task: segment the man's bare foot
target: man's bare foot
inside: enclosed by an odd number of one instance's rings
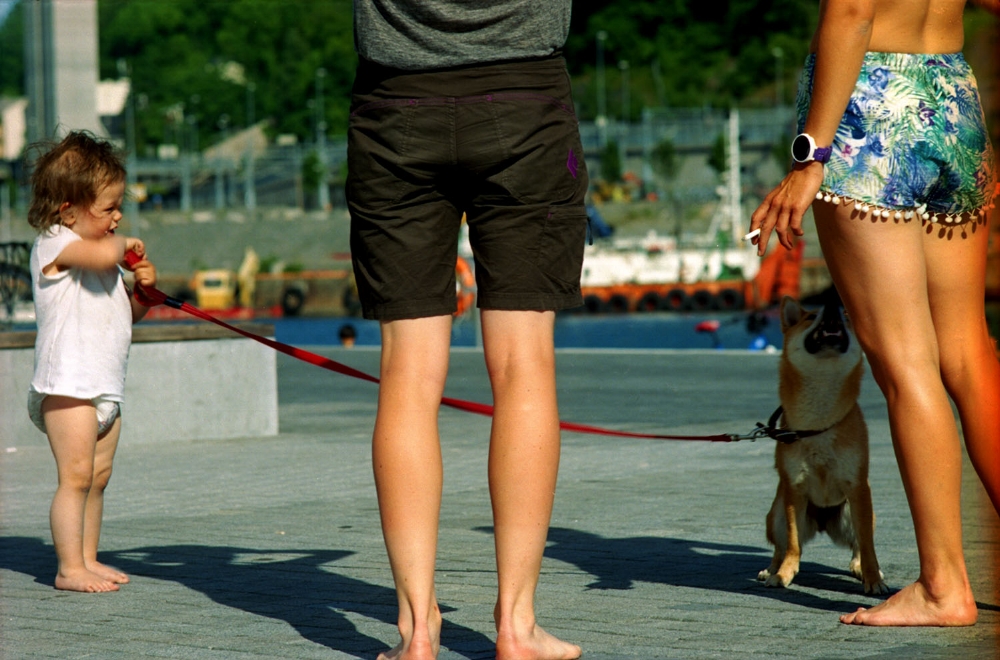
[[[969,626],[976,622],[978,614],[974,598],[967,588],[964,593],[950,594],[943,598],[933,598],[919,581],[904,588],[882,603],[870,609],[860,608],[855,612],[840,616],[840,621],[846,624],[880,626]]]
[[[131,581],[128,575],[113,568],[96,561],[86,563],[86,568],[91,572],[107,580],[117,584],[126,584]]]
[[[64,573],[58,573],[55,579],[55,585],[56,589],[92,593],[99,593],[115,591],[119,591],[119,585],[85,569],[81,570]]]
[[[582,651],[579,646],[565,642],[548,633],[536,624],[531,633],[522,639],[518,639],[512,634],[498,633],[496,659],[501,660],[574,660],[582,655]]]

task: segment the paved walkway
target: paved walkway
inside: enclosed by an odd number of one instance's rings
[[[0,450],[0,655],[4,658],[369,658],[395,642],[395,599],[381,538],[369,461],[369,440],[375,405],[376,387],[281,357],[279,362],[280,436],[221,441],[144,443],[140,437],[124,438],[106,505],[101,559],[130,573],[134,581],[115,594],[91,595],[55,591],[47,511],[54,486],[54,464],[42,435],[3,441]],[[966,548],[981,613],[979,625],[962,629],[865,629],[839,625],[836,614],[875,603],[845,571],[850,554],[821,536],[805,548],[803,570],[789,590],[763,588],[754,578],[770,559],[763,524],[776,484],[771,441],[730,444],[649,441],[566,434],[557,500],[538,598],[540,623],[554,633],[581,644],[588,660],[619,658],[997,658],[1000,600],[993,578],[1000,549],[994,518],[970,468],[966,470]],[[776,405],[776,357],[759,353],[560,352],[561,413],[568,420],[624,429],[697,434],[744,432],[767,418]],[[489,419],[446,409],[441,414],[446,478],[440,537],[438,592],[446,620],[442,660],[490,658],[494,573],[485,459]],[[885,411],[871,379],[865,381],[863,406],[872,434],[872,484],[878,518],[877,549],[888,583],[896,589],[916,578],[917,562],[910,522],[888,435]],[[447,394],[480,401],[490,400],[480,354],[456,350]],[[377,351],[332,349],[323,352],[371,373],[377,371]]]

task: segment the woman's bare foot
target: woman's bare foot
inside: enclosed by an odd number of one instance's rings
[[[381,653],[377,656],[377,660],[421,660],[425,658],[432,659],[437,657],[437,645],[432,645],[422,644],[411,641],[408,646],[404,641],[389,651]]]
[[[402,640],[396,647],[378,655],[377,660],[432,660],[437,657],[440,644],[441,614],[439,609],[435,603],[428,625],[414,631],[410,622],[401,621],[399,627]]]
[[[933,598],[922,583],[918,581],[904,588],[882,603],[870,609],[860,608],[855,612],[840,616],[840,621],[846,624],[880,626],[969,626],[976,622],[978,614],[974,598],[968,588],[962,593],[949,594],[942,598]]]
[[[92,593],[99,593],[115,591],[119,591],[119,585],[85,569],[80,569],[76,571],[58,573],[55,579],[55,585],[56,589]]]
[[[96,561],[86,563],[86,567],[90,572],[116,584],[126,584],[130,582],[129,576],[111,567]]]
[[[530,633],[522,638],[516,638],[514,634],[498,633],[496,659],[501,660],[574,660],[582,655],[582,651],[579,646],[565,642],[548,633],[536,624]]]

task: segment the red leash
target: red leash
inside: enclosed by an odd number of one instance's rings
[[[136,284],[134,297],[142,304],[148,307],[163,304],[220,326],[297,359],[331,371],[376,384],[380,382],[378,378],[317,354],[260,336],[224,322],[190,304],[168,296],[157,289]],[[723,434],[704,436],[652,434],[612,430],[590,425],[560,421],[560,429],[571,432],[633,438],[722,442],[732,442],[744,439],[757,439],[758,434],[741,435]],[[452,408],[491,417],[495,408],[491,405],[446,397],[442,397],[441,403]],[[139,257],[132,251],[126,253],[126,260],[131,266],[139,262]]]

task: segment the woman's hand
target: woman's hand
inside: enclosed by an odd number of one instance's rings
[[[802,222],[805,212],[815,199],[823,180],[823,164],[815,162],[805,164],[796,164],[780,183],[769,193],[751,216],[750,231],[760,229],[760,235],[751,241],[758,246],[758,256],[764,256],[772,231],[776,234],[781,245],[790,250],[795,246],[795,237],[803,235]]]

